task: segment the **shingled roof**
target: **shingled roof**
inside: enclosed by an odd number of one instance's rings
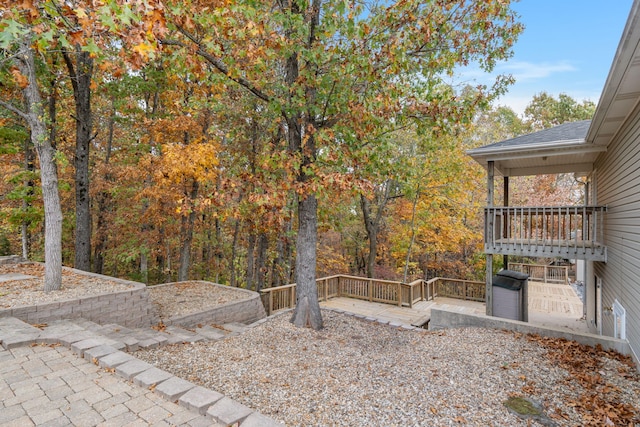
[[[475,152],[480,152],[486,149],[492,149],[500,147],[519,147],[521,146],[542,144],[558,142],[584,142],[592,120],[584,120],[582,121],[565,123],[551,128],[505,140],[491,144],[486,145],[473,150]]]
[[[493,162],[497,174],[501,174],[505,176],[532,175],[552,173],[589,173],[598,154],[606,150],[606,146],[599,146],[585,142],[591,123],[590,119],[581,121],[566,123],[552,128],[490,144],[467,151],[470,156],[486,169],[489,162]]]

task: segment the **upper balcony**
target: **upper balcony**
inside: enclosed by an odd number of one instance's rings
[[[469,155],[487,170],[487,207],[485,211],[485,254],[516,255],[536,257],[556,257],[606,262],[607,250],[603,233],[606,207],[596,205],[598,198],[597,182],[592,180],[594,165],[599,156],[607,150],[607,146],[587,139],[591,121],[582,121],[565,123],[555,127],[501,141],[467,151]],[[584,206],[555,206],[509,207],[509,177],[566,173],[585,178],[582,199],[586,201]],[[503,176],[503,206],[495,206],[494,178]]]
[[[493,207],[485,208],[485,254],[514,255],[537,257],[560,257],[566,259],[577,259],[606,262],[607,249],[603,242],[603,221],[606,210],[606,206],[548,206],[544,207]]]

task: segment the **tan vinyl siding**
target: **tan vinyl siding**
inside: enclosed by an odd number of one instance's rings
[[[595,274],[602,279],[602,301],[604,309],[611,307],[616,298],[626,310],[626,336],[636,356],[640,356],[640,115],[637,108],[618,135],[610,144],[607,151],[600,156],[596,163],[596,176],[598,204],[607,206],[607,212],[604,223],[604,237],[608,252],[607,263],[594,262]],[[614,335],[614,316],[610,311],[604,310],[602,321],[604,335]]]

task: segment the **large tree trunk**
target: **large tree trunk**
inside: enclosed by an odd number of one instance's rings
[[[75,194],[76,216],[75,243],[75,258],[74,265],[77,269],[89,271],[91,266],[91,219],[89,189],[89,149],[92,136],[91,87],[91,81],[93,69],[93,60],[88,52],[81,51],[80,47],[76,45],[76,49],[73,55],[75,59],[75,67],[70,52],[62,52],[67,66],[73,89],[75,104],[76,136],[76,146],[74,163],[75,167]]]
[[[317,241],[317,200],[315,194],[301,195],[298,204],[298,222],[299,226],[296,249],[297,253],[295,270],[297,289],[297,304],[291,321],[298,327],[310,327],[317,331],[323,327],[322,317],[319,304],[316,281]],[[316,160],[316,146],[313,134],[315,127],[314,114],[310,108],[305,114],[299,113],[286,115],[289,148],[292,152],[301,155],[302,162],[297,178],[298,182],[304,186],[310,178],[306,172]],[[315,42],[316,36],[315,31],[320,19],[320,0],[314,0],[307,10],[300,10],[299,2],[291,1],[290,6],[293,15],[302,15],[309,25],[308,45],[310,46]],[[287,60],[285,71],[285,80],[291,91],[295,90],[299,74],[299,56],[294,52]],[[316,94],[314,89],[310,86],[305,88],[305,94],[306,102],[309,107],[314,104]]]
[[[45,217],[45,267],[44,290],[46,292],[60,289],[62,276],[62,215],[58,189],[57,170],[55,164],[55,154],[47,130],[42,98],[37,84],[34,55],[30,45],[30,39],[26,36],[20,43],[20,49],[14,61],[22,75],[27,78],[28,84],[23,90],[26,106],[26,112],[24,116],[31,130],[31,138],[39,158],[40,162],[41,179]]]
[[[297,238],[295,271],[297,287],[297,304],[291,321],[298,327],[310,327],[316,330],[322,329],[323,323],[318,298],[316,279],[316,255],[317,233],[317,198],[312,194],[300,200],[298,204],[299,230]]]

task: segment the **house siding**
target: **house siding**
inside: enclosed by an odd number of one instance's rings
[[[594,273],[602,279],[602,332],[606,335],[614,335],[614,317],[611,311],[606,309],[611,307],[616,299],[626,309],[626,336],[637,362],[640,355],[640,113],[638,107],[627,119],[626,124],[608,146],[608,150],[599,157],[595,166],[598,204],[608,206],[604,221],[604,238],[608,253],[607,263],[594,262]]]

